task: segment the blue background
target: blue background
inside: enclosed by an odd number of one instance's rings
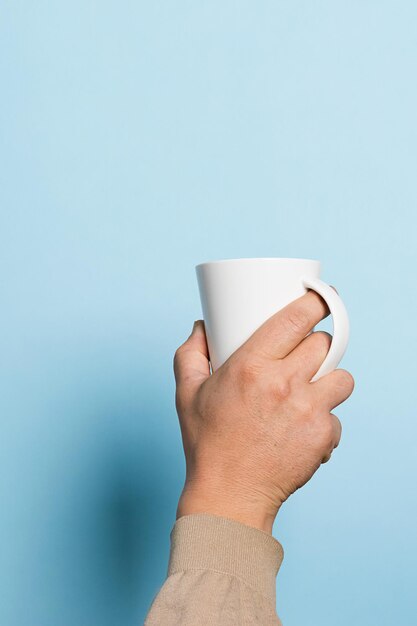
[[[356,393],[337,412],[345,427],[342,443],[330,462],[280,512],[273,531],[286,550],[278,582],[278,611],[286,626],[413,625],[416,618],[416,373],[417,83],[417,3],[409,1],[239,1],[59,2],[2,1],[0,7],[0,209],[0,362],[1,366],[0,535],[0,624],[7,626],[128,626],[141,623],[166,574],[170,531],[184,477],[183,453],[174,405],[173,353],[201,314],[193,265],[206,260],[247,256],[302,256],[322,259],[324,279],[337,286],[350,312],[353,336],[343,363],[356,377]]]

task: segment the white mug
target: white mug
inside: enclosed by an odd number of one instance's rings
[[[333,319],[333,338],[328,354],[317,372],[311,380],[314,381],[336,368],[345,353],[349,337],[349,320],[344,304],[337,292],[319,278],[320,270],[320,262],[316,260],[291,258],[243,258],[212,261],[196,265],[196,271],[211,365],[213,372],[221,366],[233,352],[239,348],[257,328],[276,312],[311,289],[315,291],[326,301]]]

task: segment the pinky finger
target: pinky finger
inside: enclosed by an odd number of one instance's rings
[[[324,401],[328,408],[331,410],[343,402],[352,394],[354,387],[354,380],[350,372],[343,369],[337,369],[317,380],[316,382],[310,383],[320,399]]]
[[[333,420],[335,433],[335,441],[333,449],[337,448],[340,442],[341,437],[342,433],[342,426],[341,422],[337,416],[332,413],[330,414]]]
[[[334,436],[332,449],[328,451],[328,452],[322,459],[321,463],[323,464],[328,462],[331,458],[333,452],[335,448],[337,448],[340,442],[342,431],[342,425],[339,419],[335,414],[331,413],[330,415],[332,419],[333,424]]]

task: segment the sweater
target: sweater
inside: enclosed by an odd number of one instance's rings
[[[166,579],[152,601],[144,626],[282,626],[276,612],[276,578],[283,559],[283,549],[280,543],[267,532],[228,518],[206,513],[198,513],[183,516],[176,520],[170,534],[170,552]]]

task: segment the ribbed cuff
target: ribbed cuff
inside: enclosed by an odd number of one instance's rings
[[[183,516],[176,521],[170,533],[171,547],[168,568],[168,576],[181,571],[192,569],[211,569],[238,577],[275,603],[276,595],[276,577],[284,557],[282,545],[269,533],[228,518],[206,513],[197,513]]]

